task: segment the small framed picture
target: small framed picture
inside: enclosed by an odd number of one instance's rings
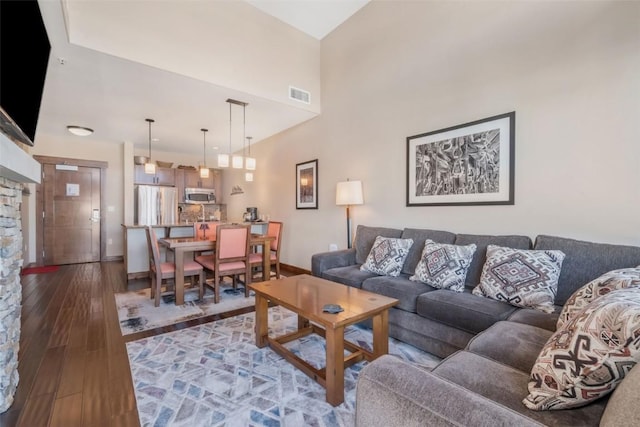
[[[495,205],[514,205],[515,122],[515,111],[505,114],[413,136],[407,137],[407,206]]]
[[[296,209],[318,209],[318,160],[317,159],[310,161],[296,164]]]

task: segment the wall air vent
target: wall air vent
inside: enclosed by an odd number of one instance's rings
[[[310,92],[291,86],[289,86],[289,98],[306,104],[310,104]]]

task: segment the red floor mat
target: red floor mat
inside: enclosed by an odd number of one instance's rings
[[[26,268],[22,269],[21,274],[21,275],[36,274],[44,273],[53,272],[57,271],[60,267],[56,265],[52,265],[50,266],[43,266]]]

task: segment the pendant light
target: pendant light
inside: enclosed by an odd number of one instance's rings
[[[244,165],[244,142],[246,131],[246,107],[247,103],[241,102],[238,103],[243,106],[243,154],[242,156],[234,155],[232,158],[232,165],[234,169],[242,169]]]
[[[232,124],[231,105],[231,99],[226,99],[229,104],[229,153],[227,154],[220,153],[217,157],[218,163],[218,167],[223,168],[229,167],[229,158],[231,151]]]
[[[246,138],[248,142],[248,155],[245,159],[245,161],[246,169],[251,171],[256,169],[256,159],[252,157],[251,158],[250,148],[252,136],[245,137]]]
[[[245,157],[245,161],[246,169],[249,170],[255,170],[255,159],[250,157],[250,142],[252,138],[251,136],[245,138],[248,140],[249,151],[249,156]],[[246,172],[245,175],[245,181],[248,182],[252,182],[253,180],[253,173],[251,172]],[[250,165],[253,165],[253,168],[250,168]]]
[[[148,118],[144,120],[148,122],[149,133],[148,138],[149,153],[147,161],[144,166],[144,170],[146,174],[155,174],[156,172],[156,164],[152,162],[151,157],[151,124],[155,122],[154,121],[153,119]]]
[[[209,178],[210,170],[207,168],[206,163],[206,133],[209,129],[202,128],[201,130],[203,133],[203,165],[200,169],[200,177],[203,178]]]

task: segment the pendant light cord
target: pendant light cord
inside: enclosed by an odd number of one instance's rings
[[[204,168],[206,168],[206,133],[208,130],[209,129],[202,128],[201,130],[203,133],[203,158]]]
[[[144,119],[148,122],[148,143],[149,153],[149,157],[148,161],[152,160],[151,159],[151,124],[155,121],[152,119],[146,118],[148,119]]]

